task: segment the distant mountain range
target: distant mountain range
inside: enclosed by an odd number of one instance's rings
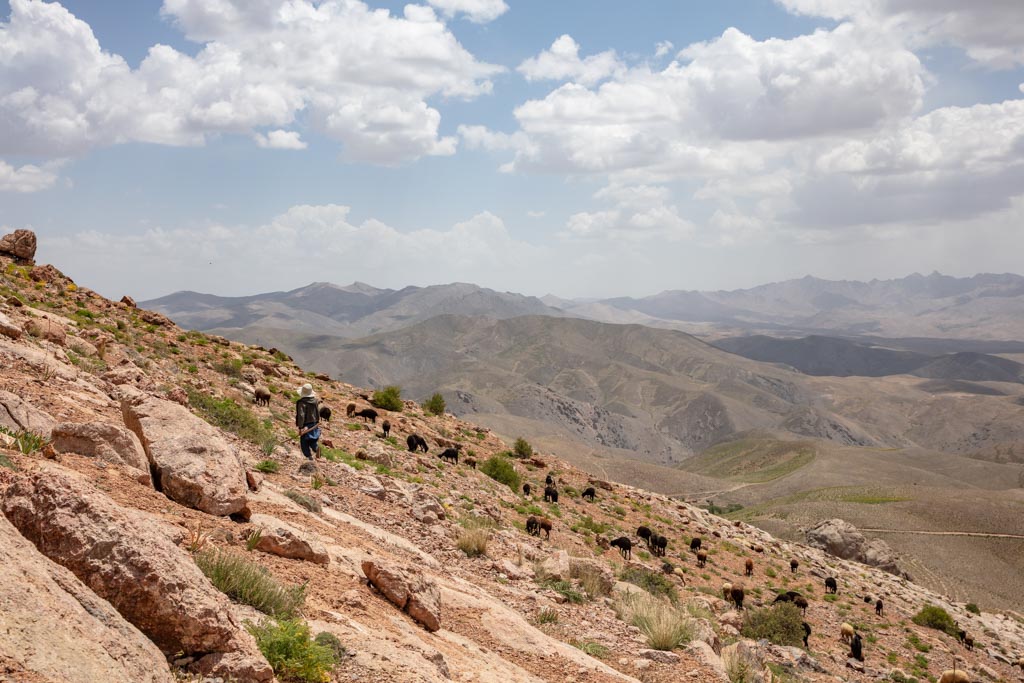
[[[984,274],[958,279],[936,273],[890,280],[834,281],[808,277],[733,291],[667,291],[649,297],[571,300],[550,296],[539,298],[497,291],[462,283],[390,290],[359,283],[343,287],[319,282],[296,290],[241,297],[223,297],[184,291],[142,304],[170,316],[180,325],[268,343],[300,333],[356,338],[397,329],[443,313],[504,319],[523,315],[570,316],[615,323],[635,323],[681,330],[711,338],[761,333],[776,336],[803,336],[808,335],[906,337],[969,340],[1024,340],[1024,276]]]

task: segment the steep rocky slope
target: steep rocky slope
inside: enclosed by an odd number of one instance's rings
[[[466,465],[508,450],[491,432],[450,416],[430,416],[408,401],[401,412],[380,411],[392,426],[389,439],[373,424],[346,418],[345,405],[367,406],[365,389],[306,374],[281,353],[182,330],[161,315],[103,299],[22,253],[17,260],[0,254],[0,552],[0,680],[72,683],[80,681],[270,680],[269,667],[243,624],[269,619],[249,606],[228,600],[197,568],[195,559],[216,550],[247,559],[284,583],[305,587],[300,616],[317,633],[333,633],[346,648],[330,681],[646,681],[764,681],[781,676],[799,680],[879,680],[897,669],[933,677],[954,660],[978,679],[1011,680],[1020,674],[1008,662],[1024,652],[1021,616],[971,612],[906,580],[794,543],[782,542],[747,524],[734,524],[678,500],[591,477],[546,454],[513,461],[516,473],[535,487],[528,497]],[[778,590],[799,590],[811,600],[806,618],[813,631],[807,651],[744,640],[738,633],[744,616],[720,597],[723,581],[746,584],[746,614],[770,602]],[[645,632],[618,616],[643,588],[622,578],[674,593],[688,624],[687,642],[672,651],[649,650]],[[303,463],[291,424],[294,387],[311,380],[335,415],[326,430],[324,460]],[[968,652],[949,636],[908,620],[927,602],[942,606],[975,636],[978,646]],[[639,525],[651,526],[669,539],[665,559],[636,548],[628,562],[600,539],[633,534]],[[851,663],[838,633],[841,621],[853,623],[865,638],[865,664]],[[489,534],[485,554],[471,558],[458,546],[473,529]],[[551,520],[550,538],[527,535],[523,525],[530,514]],[[536,494],[548,472],[561,492],[559,503],[544,503]],[[412,454],[400,445],[413,431],[427,438],[432,452]],[[442,444],[463,444],[461,463],[443,463],[436,457]],[[688,544],[700,536],[710,554],[706,568],[697,568]],[[839,577],[839,598],[824,598],[823,577]],[[255,386],[270,389],[269,406],[252,406]],[[886,601],[881,617],[860,598],[866,595]],[[593,502],[579,496],[588,485],[597,488]],[[742,577],[747,558],[754,560],[753,577]]]

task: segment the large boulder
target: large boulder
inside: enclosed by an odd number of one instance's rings
[[[362,569],[369,582],[394,605],[407,613],[429,631],[433,632],[440,629],[440,592],[436,583],[424,575],[382,563],[377,560],[362,561]]]
[[[849,522],[838,518],[823,521],[805,532],[808,545],[822,550],[834,556],[876,567],[892,574],[903,577],[908,575],[898,567],[898,558],[885,541],[878,539],[868,540]]]
[[[329,564],[330,558],[325,548],[308,534],[283,521],[271,516],[256,513],[250,520],[259,530],[260,536],[255,546],[256,550],[286,558],[302,560],[325,565]]]
[[[14,431],[27,431],[43,436],[49,436],[55,424],[55,420],[48,413],[10,392],[0,390],[0,425]]]
[[[247,486],[244,468],[236,451],[217,430],[176,403],[131,390],[125,392],[121,404],[124,421],[127,427],[139,437],[149,462],[155,488],[176,502],[215,515],[247,514],[246,500]]]
[[[16,340],[20,338],[22,334],[22,330],[9,318],[4,313],[0,312],[0,335],[2,335]]]
[[[13,678],[0,680],[38,680],[86,683],[101,681],[112,683],[173,683],[174,679],[160,650],[106,602],[96,595],[69,571],[46,558],[0,515],[0,674],[13,674]]]
[[[16,480],[7,490],[1,507],[8,520],[47,557],[70,570],[93,591],[106,600],[165,653],[199,657],[196,668],[212,675],[251,681],[271,681],[274,674],[247,631],[236,620],[227,597],[216,589],[201,572],[191,557],[154,524],[139,513],[122,508],[79,476],[49,465]]]
[[[24,328],[26,333],[35,338],[42,339],[61,346],[65,345],[67,340],[67,333],[63,325],[57,321],[43,317],[31,319],[27,321]]]
[[[95,457],[112,463],[125,465],[145,472],[149,471],[148,461],[141,443],[135,434],[123,426],[101,422],[75,423],[65,422],[53,427],[51,439],[55,450],[64,453],[74,453],[89,457]]]
[[[0,255],[3,255],[26,261],[30,261],[34,259],[37,246],[37,241],[35,233],[29,230],[19,229],[0,238]]]

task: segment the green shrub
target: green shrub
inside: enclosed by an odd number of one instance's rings
[[[559,620],[559,615],[557,611],[551,608],[542,608],[537,615],[536,620],[538,624],[548,624],[557,623]]]
[[[741,631],[744,636],[755,640],[766,639],[773,643],[780,645],[797,647],[802,645],[804,632],[802,627],[803,619],[800,609],[790,603],[780,603],[761,609],[748,610]]]
[[[434,393],[429,399],[422,404],[423,410],[428,413],[437,416],[443,415],[446,409],[446,403],[441,393]]]
[[[554,591],[562,595],[570,603],[577,604],[585,602],[586,598],[584,594],[575,589],[573,585],[570,581],[548,578],[540,582],[543,587]]]
[[[49,439],[45,437],[29,431],[14,431],[0,425],[0,432],[14,438],[14,448],[21,453],[27,455],[41,450],[49,443]]]
[[[248,408],[227,397],[218,399],[206,393],[186,388],[190,404],[206,421],[215,426],[231,432],[261,447],[271,442],[276,443],[276,437],[268,422],[260,419]]]
[[[0,467],[16,470],[17,468],[9,458],[5,454],[0,453]]]
[[[230,359],[227,360],[215,362],[212,366],[214,370],[229,377],[241,379],[243,374],[241,372],[243,365],[242,359]]]
[[[591,532],[597,534],[602,534],[611,529],[611,525],[606,523],[599,523],[594,521],[591,516],[588,515],[571,527],[572,531],[579,532],[582,530]]]
[[[534,452],[531,444],[522,438],[517,438],[513,447],[513,452],[517,457],[524,458],[528,458],[533,456]]]
[[[652,595],[659,596],[665,596],[674,602],[677,597],[675,589],[671,581],[663,574],[640,566],[627,566],[620,574],[621,580],[631,583],[642,588]]]
[[[341,642],[334,634],[325,631],[320,633],[314,638],[314,642],[322,646],[327,647],[334,652],[336,660],[339,661],[348,656],[348,651]]]
[[[981,611],[979,607],[974,603],[967,603],[965,606],[965,610],[976,615],[980,615]]]
[[[927,604],[911,619],[915,624],[942,631],[956,638],[958,630],[954,621],[950,615],[942,608],[935,605]]]
[[[380,390],[374,392],[371,402],[375,407],[385,410],[400,412],[403,407],[403,402],[401,398],[401,391],[400,387],[393,385],[389,385]]]
[[[258,647],[280,679],[284,681],[298,681],[308,683],[323,683],[329,680],[329,675],[337,662],[336,654],[330,645],[321,644],[311,639],[309,626],[303,620],[268,621],[259,625],[248,624],[247,629],[255,637]]]
[[[280,464],[274,460],[262,460],[253,467],[258,471],[264,473],[277,473],[280,469]]]
[[[500,455],[494,455],[479,466],[479,470],[493,479],[507,485],[513,492],[518,493],[520,489],[520,476],[516,471],[513,463],[508,459]]]
[[[578,641],[574,640],[570,643],[588,655],[595,658],[601,659],[609,655],[609,648],[596,642],[590,641]]]
[[[279,583],[266,569],[238,554],[214,549],[200,551],[195,557],[196,564],[217,588],[236,601],[253,607],[274,617],[287,619],[295,616],[304,604],[306,586],[290,586]]]
[[[286,496],[309,511],[312,512],[318,513],[322,512],[322,507],[320,503],[313,498],[294,489],[290,489],[283,492],[285,496]]]

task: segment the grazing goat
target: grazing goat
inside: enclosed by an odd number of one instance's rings
[[[534,516],[530,516],[526,521],[526,530],[528,534],[536,536],[539,535],[539,520]]]
[[[257,387],[254,391],[254,402],[257,405],[263,405],[268,406],[271,398],[271,394],[268,389],[261,387]]]
[[[851,643],[850,657],[859,661],[863,661],[862,642],[861,636],[859,634],[855,633],[852,638]]]
[[[428,452],[428,446],[426,441],[420,436],[416,434],[410,434],[407,438],[407,445],[410,452],[416,452],[418,449],[425,453]]]
[[[376,419],[378,415],[377,411],[371,408],[367,408],[355,412],[354,415],[355,417],[359,417],[364,419],[364,421],[369,421],[376,424]]]
[[[970,651],[973,650],[974,644],[974,640],[973,636],[961,630],[958,634],[959,639],[966,649]]]
[[[589,487],[583,491],[582,496],[583,499],[588,499],[592,502],[594,502],[596,497],[596,491],[594,487]]]
[[[356,410],[356,405],[353,403],[349,403],[346,407],[346,417],[352,417]]]
[[[837,594],[837,581],[835,578],[830,576],[825,579],[825,589],[826,593]]]
[[[803,600],[802,595],[797,591],[791,591],[793,590],[779,593],[773,601],[773,604],[784,602],[788,602],[795,603],[798,598]]]
[[[464,459],[464,463],[470,467],[475,470],[477,466],[477,462],[475,458],[468,457]]]
[[[662,565],[662,569],[663,573],[670,575],[674,573],[675,568],[676,567],[669,562],[663,561]]]
[[[875,604],[875,611],[877,616],[882,616],[884,607],[882,599],[878,599]]]
[[[737,610],[743,610],[743,604],[745,595],[743,585],[734,585],[731,590],[731,599]]]
[[[753,573],[754,564],[752,559],[748,558],[745,561],[745,566],[744,575],[747,577],[752,577]]]
[[[642,538],[650,549],[650,547],[652,532],[648,527],[644,526],[639,526],[636,532],[637,537]]]
[[[807,599],[800,595],[797,595],[793,600],[794,605],[801,610],[802,614],[806,615],[806,611],[809,605]]]
[[[443,460],[449,460],[457,465],[459,458],[459,448],[447,448],[438,456]]]
[[[549,485],[545,487],[543,499],[545,502],[558,503],[558,490],[553,486]]]
[[[700,568],[705,568],[708,554],[706,550],[702,549],[697,552],[697,566]]]
[[[972,683],[969,675],[965,670],[957,669],[943,671],[937,683]]]
[[[691,540],[690,544],[690,548],[691,552],[696,552],[700,550],[702,545],[701,538],[696,537]]]
[[[332,409],[329,407],[324,405],[319,407],[319,413],[320,419],[326,422],[330,422],[332,414]]]
[[[390,434],[391,424],[388,420],[384,420],[382,424],[382,430],[384,438],[388,438]]]
[[[652,553],[656,556],[664,557],[667,549],[668,539],[664,536],[656,534],[652,534],[650,541]]]
[[[802,624],[804,634],[803,639],[804,647],[809,648],[808,638],[811,634],[811,627],[805,620]]]
[[[554,484],[554,479],[550,473],[548,474],[547,474],[545,479],[545,483],[548,487]]]
[[[552,521],[545,517],[539,520],[539,526],[540,530],[544,531],[545,537],[549,539],[552,528]]]
[[[529,483],[525,483],[522,488],[523,492],[525,496],[530,496],[531,494],[531,486]]]
[[[631,553],[632,543],[629,538],[622,536],[611,541],[610,546],[618,548],[620,553],[625,560],[631,560]]]
[[[791,559],[790,563],[791,571],[795,574],[799,566],[799,562],[795,559]]]
[[[842,641],[847,642],[851,642],[854,635],[854,630],[853,626],[848,623],[841,624],[840,635]]]
[[[722,586],[722,591],[723,597],[727,602],[731,601],[731,597],[732,585],[731,583],[724,583]]]

